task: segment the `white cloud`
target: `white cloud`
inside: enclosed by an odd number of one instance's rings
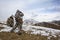
[[[9,1],[8,0],[4,2],[4,1],[0,3],[0,14],[2,15],[0,17],[1,20],[4,20],[7,19],[10,15],[15,14],[15,13],[17,9],[20,9],[22,11],[26,5],[26,3],[23,1],[20,0],[20,1]],[[8,1],[8,2],[7,1]]]
[[[42,14],[38,14],[38,16],[34,18],[36,20],[41,22],[42,21],[47,21],[58,20],[59,20],[59,18],[59,17],[58,18],[58,19],[55,17],[59,16],[59,15],[59,13],[48,13],[50,14],[44,13],[40,13]]]
[[[60,18],[59,16],[60,16],[60,14],[59,14],[60,12],[51,12],[52,13],[38,12],[38,11],[41,11],[37,9],[37,10],[35,9],[35,10],[31,10],[32,11],[26,12],[26,14],[25,14],[25,19],[28,19],[31,18],[33,19],[41,22],[41,21],[52,21],[52,20],[59,20]],[[37,15],[37,16],[34,16],[34,15]],[[26,15],[27,13],[28,15]],[[43,10],[41,9],[41,10]],[[33,13],[33,14],[32,13]],[[34,17],[33,16],[34,16]]]
[[[59,18],[60,14],[60,12],[57,11],[53,12],[44,12],[45,10],[50,9],[55,9],[56,7],[56,9],[60,7],[58,6],[50,6],[50,7],[38,8],[33,9],[31,10],[27,10],[29,11],[25,13],[30,14],[31,14],[29,17],[29,14],[27,18],[30,17],[31,19],[32,14],[32,13],[39,16],[34,17],[32,17],[34,19],[38,21],[49,21],[56,20],[60,20],[60,16]],[[34,16],[34,15],[33,14],[33,16]],[[57,19],[57,17],[58,17],[58,18]]]
[[[41,2],[51,1],[49,0],[26,0],[29,4],[38,3],[38,2],[43,3]]]
[[[38,15],[39,16],[33,17],[35,20],[38,20],[38,21],[48,21],[48,20],[53,20],[53,19],[56,19],[56,16],[58,16],[59,13],[58,14],[54,12],[54,13],[49,13],[49,12],[48,13],[42,12],[48,9],[60,8],[59,6],[55,6],[55,5],[51,6],[52,4],[49,4],[48,6],[44,6],[44,7],[38,8],[37,6],[36,8],[33,9],[30,9],[32,7],[30,6],[30,8],[28,8],[29,5],[33,5],[35,3],[35,4],[39,2],[42,3],[48,1],[48,2],[52,0],[14,0],[13,1],[12,0],[7,2],[7,1],[4,1],[0,3],[0,14],[1,14],[0,19],[5,19],[10,16],[11,14],[15,14],[16,11],[16,9],[20,9],[22,11],[23,10],[23,13],[24,13],[24,19],[29,19],[29,18],[32,18],[31,16],[32,16],[32,13],[34,13],[34,15],[33,16],[35,15]],[[26,9],[28,9],[26,10]],[[41,6],[41,5],[40,5]],[[50,5],[50,6],[49,5]],[[59,18],[58,19],[59,19]]]

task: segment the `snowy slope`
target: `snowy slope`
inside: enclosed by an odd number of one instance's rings
[[[45,36],[49,36],[50,31],[51,33],[51,35],[54,36],[59,33],[60,33],[60,30],[56,30],[56,29],[49,28],[38,26],[32,26],[30,25],[26,26],[28,25],[23,25],[22,30],[26,31],[28,34],[30,32],[32,34],[40,34]],[[10,31],[12,28],[5,25],[2,26],[5,27],[4,29],[0,30],[0,32],[5,31],[6,32],[10,32]],[[18,31],[18,27],[15,31],[16,33]]]

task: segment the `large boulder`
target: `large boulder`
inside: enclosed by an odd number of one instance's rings
[[[13,15],[11,16],[7,19],[7,22],[6,22],[8,26],[13,27],[14,25],[14,20]]]

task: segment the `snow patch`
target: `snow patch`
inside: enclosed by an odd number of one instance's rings
[[[48,36],[51,34],[52,36],[56,37],[57,33],[58,34],[60,35],[60,30],[49,28],[44,27],[40,26],[32,26],[30,25],[26,26],[28,25],[24,25],[22,26],[22,30],[23,30],[27,32],[31,31],[29,32],[32,34],[37,34],[41,35]],[[11,27],[9,27],[5,25],[3,25],[4,29],[1,29],[0,32],[4,31],[7,32],[11,32],[9,31],[13,28]],[[18,32],[18,28],[16,28],[15,32]]]

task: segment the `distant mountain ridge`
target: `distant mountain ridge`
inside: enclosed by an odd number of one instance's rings
[[[52,28],[56,29],[60,29],[60,21],[53,21],[51,22],[40,22],[33,25],[38,26],[42,26]]]
[[[57,20],[51,22],[59,25],[60,25],[60,20],[56,21]]]

